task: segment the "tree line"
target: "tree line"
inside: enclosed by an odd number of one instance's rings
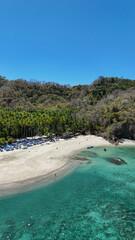
[[[74,109],[51,110],[34,110],[34,109],[26,111],[22,111],[21,109],[15,109],[7,108],[5,109],[0,109],[0,137],[4,142],[6,141],[10,142],[12,140],[10,139],[31,137],[37,135],[45,135],[49,137],[53,136],[54,133],[57,136],[61,136],[65,134],[67,135],[71,133],[72,132],[81,132],[84,130],[85,122],[84,118],[77,119],[75,114],[76,110]]]

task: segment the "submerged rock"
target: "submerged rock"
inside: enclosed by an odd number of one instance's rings
[[[109,158],[108,161],[117,165],[128,164],[125,162],[126,161],[120,158]]]
[[[83,157],[74,157],[73,160],[88,161],[90,159]]]

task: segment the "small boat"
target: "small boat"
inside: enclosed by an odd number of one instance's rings
[[[88,149],[95,148],[93,146],[89,146],[89,147],[86,148]]]

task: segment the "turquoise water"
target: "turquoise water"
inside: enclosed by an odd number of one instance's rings
[[[99,147],[84,151],[77,155],[81,157],[86,157],[93,161],[91,164],[83,165],[67,176],[60,180],[48,186],[32,191],[5,198],[0,198],[0,240],[53,240],[131,240],[135,239],[135,147],[107,147],[107,151],[105,152],[103,147]],[[128,164],[120,165],[116,165],[108,161],[108,157],[117,158],[123,158]]]

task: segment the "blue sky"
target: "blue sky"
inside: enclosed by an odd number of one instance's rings
[[[22,78],[27,80],[34,79],[45,81],[57,82],[61,84],[68,84],[72,85],[83,84],[89,84],[101,75],[106,76],[114,76],[135,79],[135,1],[133,0],[11,0],[0,0],[0,7],[1,11],[0,18],[0,75],[5,76],[9,79],[13,79]]]

